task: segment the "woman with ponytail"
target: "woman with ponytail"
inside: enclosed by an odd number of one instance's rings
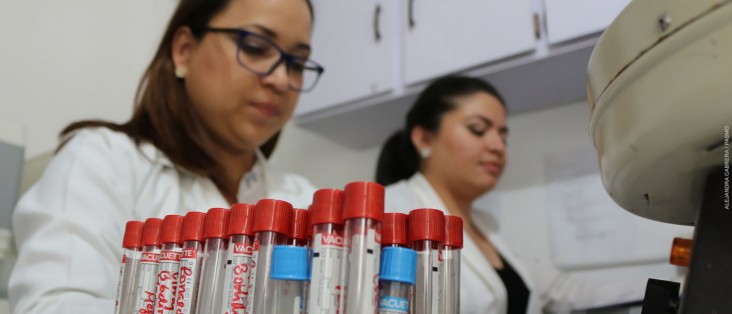
[[[464,224],[464,245],[461,264],[461,313],[540,313],[540,305],[526,272],[490,227],[489,220],[473,209],[473,203],[479,197],[492,190],[500,178],[507,160],[506,147],[508,133],[505,103],[496,89],[488,83],[474,78],[451,76],[436,80],[423,91],[407,114],[405,128],[394,133],[385,143],[378,160],[376,175],[377,182],[386,186],[386,211],[405,212],[418,208],[433,208],[442,210],[447,214],[462,217]]]

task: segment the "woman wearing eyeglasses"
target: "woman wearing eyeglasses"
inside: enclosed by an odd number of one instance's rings
[[[132,117],[123,124],[95,121],[73,123],[62,132],[63,142],[42,177],[20,200],[12,220],[20,257],[9,282],[10,300],[14,313],[110,313],[113,309],[124,225],[126,221],[225,207],[237,202],[255,202],[263,197],[287,200],[298,206],[308,205],[315,188],[303,177],[279,171],[267,163],[281,130],[292,114],[300,93],[314,87],[324,68],[309,59],[313,13],[308,0],[181,0],[165,32],[157,52],[142,78]]]

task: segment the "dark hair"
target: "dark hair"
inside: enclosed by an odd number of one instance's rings
[[[407,114],[405,127],[391,135],[384,144],[379,155],[376,170],[376,182],[383,185],[388,185],[410,177],[420,170],[420,157],[411,140],[411,132],[414,127],[419,126],[430,132],[437,133],[440,127],[441,120],[444,114],[454,109],[456,105],[453,101],[456,97],[469,95],[479,92],[484,92],[496,97],[505,108],[504,99],[490,83],[479,79],[459,76],[446,76],[432,82],[420,95]]]
[[[122,124],[96,120],[88,120],[75,122],[66,127],[60,134],[63,140],[56,151],[61,149],[75,131],[83,128],[96,127],[104,127],[126,134],[134,140],[138,145],[142,142],[150,142],[163,152],[173,163],[195,173],[211,178],[218,189],[227,199],[236,199],[237,192],[235,188],[224,184],[224,176],[226,172],[219,163],[213,149],[213,141],[194,111],[183,82],[175,76],[172,58],[172,45],[175,34],[180,27],[187,26],[191,28],[193,34],[199,39],[204,35],[200,30],[204,29],[213,17],[227,8],[231,0],[181,0],[170,20],[153,59],[144,73],[137,90],[134,110],[130,120]],[[276,146],[280,133],[278,132],[259,148],[265,157],[269,157]],[[313,9],[310,0],[306,0],[312,19]]]

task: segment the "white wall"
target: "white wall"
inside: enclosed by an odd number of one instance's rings
[[[33,158],[53,149],[57,144],[57,133],[72,121],[91,118],[122,122],[129,117],[137,84],[158,43],[159,39],[177,1],[171,0],[138,0],[116,1],[84,0],[63,1],[51,0],[1,0],[0,6],[0,99],[0,123],[18,125],[25,128],[26,158]]]

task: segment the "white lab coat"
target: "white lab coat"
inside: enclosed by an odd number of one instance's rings
[[[138,147],[127,135],[104,128],[80,130],[52,160],[42,177],[19,201],[13,217],[13,223],[19,256],[9,283],[9,295],[13,313],[113,313],[122,250],[121,244],[125,222],[170,214],[184,214],[190,211],[205,211],[212,207],[230,207],[211,180],[177,167],[160,151],[151,144],[143,143]],[[309,205],[315,188],[303,177],[276,171],[259,152],[258,159],[253,169],[243,178],[239,195],[240,201],[252,203],[264,197],[288,201],[298,208]]]
[[[500,314],[507,312],[507,293],[503,282],[474,242],[466,235],[464,241],[464,247],[461,253],[460,295],[461,313]],[[422,208],[430,208],[439,209],[444,211],[446,207],[424,176],[418,173],[408,179],[391,185],[386,188],[385,205],[387,212],[398,212],[407,213],[413,209]],[[501,240],[489,226],[490,222],[477,211],[471,213],[475,225],[482,233],[489,237],[491,242],[503,257],[516,271],[522,278],[530,291],[530,295],[527,313],[541,313],[541,304],[526,270],[512,254]]]

